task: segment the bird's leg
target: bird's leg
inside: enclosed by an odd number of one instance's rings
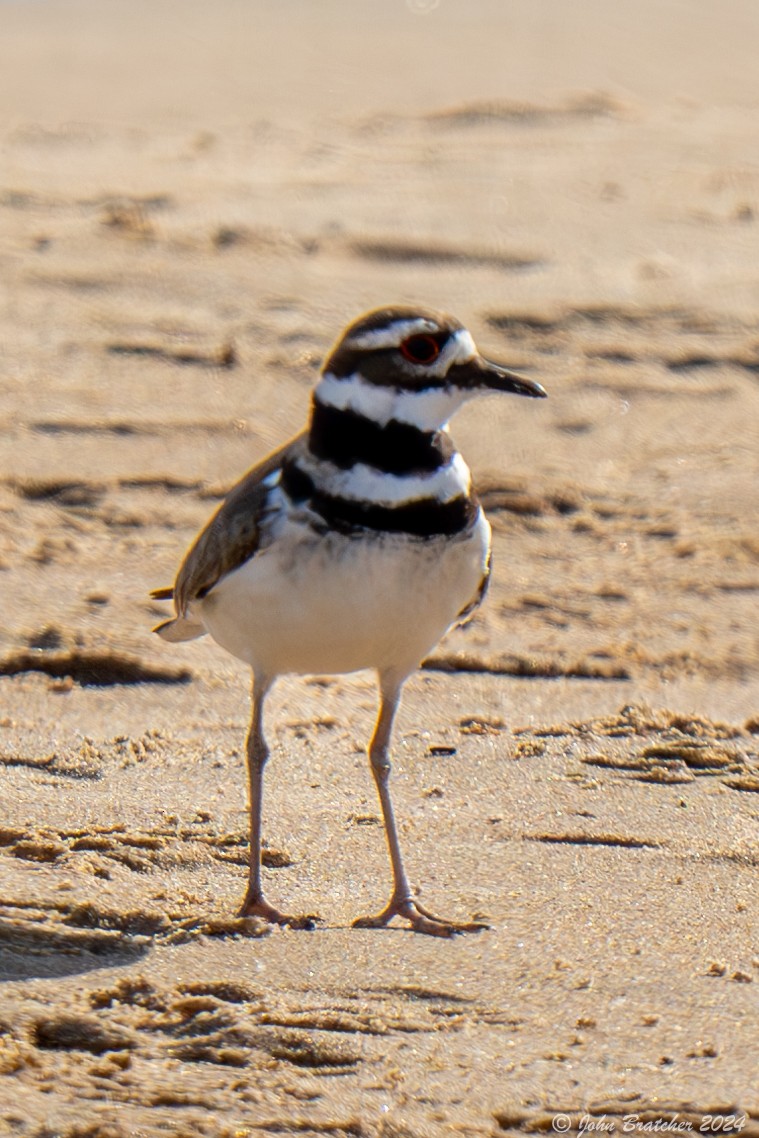
[[[396,915],[407,919],[415,931],[442,937],[450,937],[458,933],[480,930],[488,926],[478,923],[456,923],[436,917],[413,899],[409,882],[404,868],[389,786],[391,767],[389,752],[393,723],[399,705],[401,690],[405,677],[400,679],[393,674],[381,673],[380,678],[380,707],[377,723],[369,747],[369,758],[381,806],[393,875],[393,893],[389,903],[378,915],[360,918],[354,922],[354,927],[368,928],[383,927]]]
[[[249,789],[250,828],[249,873],[249,882],[245,898],[238,914],[241,917],[258,916],[272,923],[297,928],[313,928],[315,918],[311,916],[296,917],[282,913],[266,901],[263,894],[261,875],[261,844],[263,777],[265,765],[269,756],[269,750],[263,731],[263,703],[271,682],[266,677],[254,677],[252,692],[252,709],[250,726],[246,741],[246,753]]]

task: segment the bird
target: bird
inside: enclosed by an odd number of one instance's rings
[[[270,755],[262,721],[265,698],[276,678],[285,674],[343,674],[373,668],[378,680],[379,711],[367,752],[382,812],[393,880],[392,897],[379,913],[354,920],[354,927],[378,928],[399,916],[416,932],[445,938],[488,927],[482,923],[450,920],[434,915],[414,896],[404,864],[390,792],[391,734],[404,683],[450,627],[469,618],[485,596],[491,572],[491,529],[472,485],[471,473],[447,430],[452,415],[466,402],[493,391],[542,399],[547,393],[539,383],[482,357],[466,327],[451,316],[424,308],[393,305],[366,312],[348,325],[328,353],[312,393],[309,417],[303,430],[247,472],[231,490],[185,554],[173,587],[153,590],[153,598],[173,601],[176,614],[153,629],[167,642],[182,642],[208,634],[221,646],[252,669],[251,715],[246,744],[250,829],[250,863],[247,890],[239,915],[293,928],[313,927],[314,917],[288,914],[273,906],[264,895],[261,868],[263,770]]]

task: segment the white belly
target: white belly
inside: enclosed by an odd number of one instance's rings
[[[319,535],[300,524],[287,523],[270,545],[225,578],[192,610],[219,644],[258,672],[273,676],[285,673],[347,673],[365,668],[394,669],[406,675],[427,655],[477,592],[484,574],[491,530],[481,511],[474,529],[465,537],[408,541],[396,535],[351,538],[337,534]]]

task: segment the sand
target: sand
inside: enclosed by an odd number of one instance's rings
[[[0,1134],[36,1138],[227,1137],[266,1133],[406,1136],[662,1130],[759,1133],[757,882],[759,799],[759,530],[759,190],[755,3],[446,0],[104,3],[91,0],[0,2],[0,596],[0,981]],[[487,920],[490,930],[451,941],[349,927],[387,899],[390,872],[365,752],[377,700],[372,675],[281,679],[266,708],[273,753],[265,788],[266,887],[273,902],[322,917],[313,933],[237,922],[247,859],[243,741],[248,713],[246,670],[207,641],[171,647],[149,634],[166,610],[148,590],[170,583],[184,549],[225,491],[247,467],[300,426],[321,358],[342,326],[368,306],[417,301],[451,311],[468,324],[484,352],[541,380],[550,400],[489,399],[460,413],[453,431],[474,472],[495,531],[494,587],[474,623],[450,635],[409,682],[396,733],[394,791],[410,873],[425,904],[452,917]]]

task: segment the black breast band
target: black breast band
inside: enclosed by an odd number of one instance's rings
[[[317,458],[329,461],[342,469],[348,469],[360,462],[388,474],[407,475],[430,473],[447,464],[453,455],[454,448],[450,439],[443,431],[425,432],[411,425],[392,420],[382,425],[367,417],[351,410],[341,410],[325,404],[315,397],[313,404],[308,445],[311,452]]]
[[[283,466],[281,486],[293,502],[306,504],[321,517],[328,526],[343,534],[354,534],[359,530],[369,530],[428,538],[460,534],[474,526],[480,504],[475,497],[463,494],[444,502],[434,497],[388,506],[327,494],[318,490],[312,478],[291,459]]]

